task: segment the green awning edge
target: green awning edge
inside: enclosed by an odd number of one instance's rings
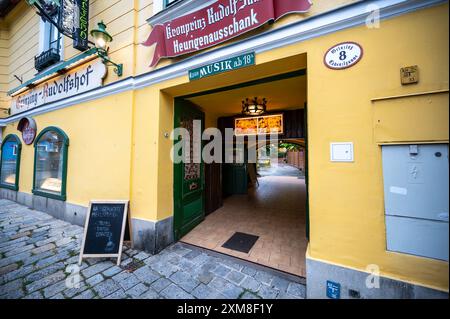
[[[97,53],[98,49],[96,48],[92,48],[88,50],[87,50],[76,56],[52,68],[51,68],[44,72],[39,74],[33,78],[29,80],[17,87],[7,92],[8,96],[9,96],[22,89],[29,86],[35,82],[43,78],[56,73],[64,69],[68,66],[92,55]]]

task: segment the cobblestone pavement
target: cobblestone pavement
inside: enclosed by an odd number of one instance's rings
[[[47,214],[32,210],[9,200],[0,200],[0,299],[94,299],[98,298],[119,299],[127,298],[142,299],[269,299],[299,299],[305,297],[305,286],[297,282],[269,271],[225,257],[210,254],[202,250],[179,243],[173,244],[157,255],[152,255],[125,247],[121,265],[117,266],[113,259],[89,259],[84,261],[78,272],[76,267],[84,228],[55,219]],[[79,286],[73,287],[78,276]]]

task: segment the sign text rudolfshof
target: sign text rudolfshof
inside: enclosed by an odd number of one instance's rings
[[[84,66],[66,74],[51,79],[23,93],[13,97],[12,101],[11,110],[12,115],[20,113],[40,106],[51,102],[55,102],[72,96],[86,92],[99,87],[103,85],[103,79],[106,74],[106,66],[100,61],[97,60],[86,64]]]

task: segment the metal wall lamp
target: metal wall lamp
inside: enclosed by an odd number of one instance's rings
[[[112,36],[106,31],[106,26],[103,21],[100,21],[96,29],[91,30],[90,34],[94,39],[95,44],[97,49],[97,53],[98,55],[106,65],[111,65],[115,66],[114,71],[119,77],[123,75],[123,64],[118,64],[112,61],[108,56],[108,49],[109,51],[108,43],[112,42],[113,40]]]

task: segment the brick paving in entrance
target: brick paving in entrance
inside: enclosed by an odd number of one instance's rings
[[[262,176],[259,178],[259,186],[251,188],[247,195],[234,195],[224,200],[224,206],[206,217],[204,221],[180,240],[186,243],[206,248],[296,275],[302,277],[306,277],[306,262],[305,258],[308,242],[306,236],[306,186],[305,181],[298,169],[291,166],[281,164],[275,167],[261,172]],[[221,246],[236,232],[240,232],[260,237],[248,253],[236,251]]]
[[[252,299],[256,298],[299,299],[305,298],[305,287],[298,279],[280,274],[261,267],[179,243],[175,243],[156,255],[152,255],[125,247],[121,266],[116,266],[115,260],[105,259],[89,259],[83,263],[78,272],[79,284],[73,288],[77,275],[72,272],[76,269],[83,232],[83,228],[55,219],[49,215],[28,208],[8,200],[0,200],[0,299],[124,299]]]

